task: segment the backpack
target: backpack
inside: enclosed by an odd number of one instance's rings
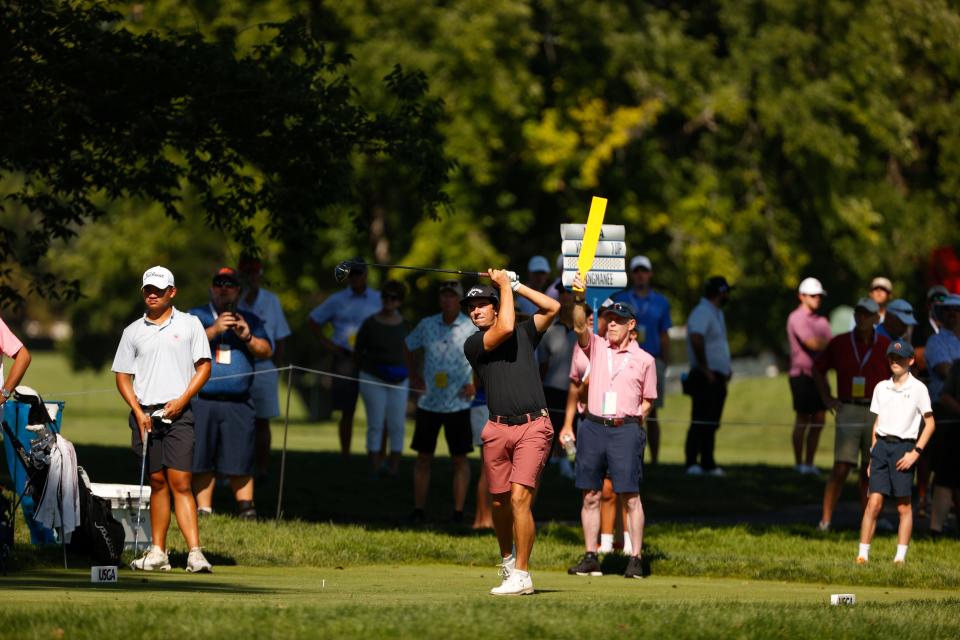
[[[85,473],[78,473],[80,509],[80,525],[73,533],[68,548],[73,552],[88,555],[99,565],[118,566],[124,549],[125,533],[123,525],[114,518],[110,501],[95,495],[90,491]]]

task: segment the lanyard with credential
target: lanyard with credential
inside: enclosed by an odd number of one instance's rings
[[[612,360],[613,354],[608,352],[607,365],[609,378],[609,382],[612,383],[615,379],[626,367],[631,359],[632,356],[628,354],[621,362],[615,373],[613,370]]]
[[[851,343],[855,358],[858,362],[858,373],[861,373],[865,365],[869,360],[873,349],[877,341],[877,334],[874,330],[873,337],[873,343],[862,359],[860,357],[859,350],[858,350],[854,336],[854,332],[850,332],[851,339]]]

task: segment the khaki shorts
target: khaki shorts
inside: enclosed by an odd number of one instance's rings
[[[870,411],[868,406],[855,405],[846,403],[841,405],[836,414],[836,427],[834,461],[848,463],[856,466],[861,463],[865,465],[869,464],[872,429],[875,417]]]

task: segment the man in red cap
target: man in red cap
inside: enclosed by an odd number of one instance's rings
[[[250,392],[253,382],[256,359],[271,358],[273,347],[262,321],[254,313],[236,309],[240,293],[240,279],[234,268],[222,267],[213,277],[209,304],[191,309],[190,313],[198,317],[204,327],[213,357],[211,380],[201,388],[194,405],[196,420],[196,441],[193,464],[193,483],[199,514],[211,514],[216,472],[228,477],[237,503],[237,514],[243,518],[256,519],[254,502],[255,436],[255,410]]]

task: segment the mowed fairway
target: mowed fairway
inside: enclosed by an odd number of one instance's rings
[[[823,479],[796,475],[789,467],[789,399],[784,378],[735,381],[727,414],[748,424],[726,426],[718,435],[718,456],[729,472],[723,479],[687,478],[680,465],[686,399],[669,396],[662,465],[648,469],[642,492],[649,519],[644,551],[653,573],[643,581],[622,579],[623,556],[606,556],[603,578],[573,578],[562,571],[582,552],[578,492],[549,466],[535,510],[540,523],[532,564],[537,595],[519,598],[494,598],[486,593],[496,583],[496,543],[491,532],[448,526],[450,471],[441,437],[425,528],[409,528],[411,457],[404,457],[400,479],[369,481],[365,457],[343,458],[336,452],[335,426],[305,422],[298,403],[290,435],[283,522],[248,523],[223,514],[201,520],[201,539],[216,573],[197,576],[184,573],[185,544],[174,526],[168,541],[175,570],[168,574],[135,574],[123,568],[118,585],[91,585],[85,557],[69,557],[71,570],[64,570],[59,549],[30,547],[21,518],[11,572],[0,580],[0,638],[440,637],[513,638],[559,637],[756,638],[960,638],[960,545],[953,539],[934,541],[919,527],[905,567],[893,567],[894,535],[878,533],[868,567],[855,566],[857,533],[852,524],[825,535],[805,518],[781,520],[793,506],[816,504],[822,495]],[[108,374],[72,376],[59,357],[39,353],[27,383],[52,392],[94,391],[88,395],[66,395],[64,434],[76,443],[79,459],[96,481],[133,483],[138,470],[129,448],[125,412]],[[275,453],[270,481],[256,489],[261,515],[274,515],[280,456]],[[855,593],[858,601],[854,607],[830,607],[832,593]],[[828,426],[818,459],[824,467],[831,456],[832,431]],[[216,507],[229,515],[231,499],[221,490]],[[362,405],[353,450],[362,447]],[[282,442],[282,422],[274,422],[274,448]],[[851,482],[844,498],[856,501]]]
[[[537,594],[521,598],[496,598],[484,594],[496,576],[493,568],[394,565],[349,567],[345,569],[224,567],[211,575],[192,577],[181,572],[141,576],[122,571],[118,585],[92,586],[83,571],[31,571],[6,578],[0,617],[0,635],[13,638],[100,638],[112,636],[145,638],[256,637],[372,637],[433,638],[598,637],[602,634],[685,638],[706,637],[875,638],[879,628],[887,638],[944,638],[960,636],[960,601],[953,592],[913,589],[654,576],[642,581],[627,581],[619,577],[576,578],[552,571],[537,572]],[[838,592],[856,592],[859,603],[853,607],[830,607],[829,595]]]

